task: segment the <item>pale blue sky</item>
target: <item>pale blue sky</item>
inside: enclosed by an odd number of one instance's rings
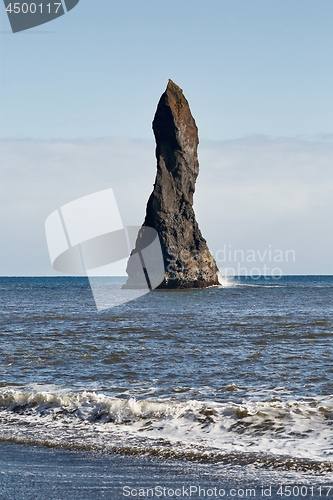
[[[283,274],[333,274],[333,234],[331,230],[333,209],[333,0],[81,0],[72,11],[54,21],[27,32],[11,34],[4,7],[0,1],[1,27],[1,121],[2,155],[1,232],[2,240],[0,273],[6,275],[54,275],[49,259],[44,232],[44,222],[50,213],[64,204],[99,190],[113,187],[125,225],[142,224],[146,203],[154,182],[156,165],[151,125],[158,100],[170,77],[183,88],[199,128],[200,144],[199,152],[200,170],[194,201],[194,206],[202,232],[215,256],[226,245],[236,249],[264,251],[269,248],[296,251],[296,261],[281,263]]]
[[[13,35],[1,34],[2,54],[2,137],[67,138],[112,136],[151,137],[151,124],[157,101],[169,77],[181,86],[190,102],[202,139],[223,140],[255,133],[282,136],[332,132],[333,44],[333,0],[81,0],[77,7],[59,19],[29,31]],[[1,4],[1,31],[10,29]],[[52,33],[34,34],[38,31],[52,31]]]

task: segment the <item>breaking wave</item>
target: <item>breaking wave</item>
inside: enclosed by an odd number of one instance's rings
[[[252,463],[264,467],[327,471],[333,471],[333,397],[295,401],[246,402],[242,404],[195,401],[159,401],[116,398],[93,392],[71,393],[67,392],[8,389],[1,389],[0,394],[0,439],[25,443],[32,443],[80,449],[103,450],[107,452],[156,455],[165,458],[182,458],[193,460],[227,463]]]

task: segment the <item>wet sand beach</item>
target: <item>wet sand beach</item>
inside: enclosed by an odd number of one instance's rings
[[[0,498],[8,500],[38,500],[83,499],[107,499],[118,500],[126,498],[248,498],[250,497],[280,499],[285,495],[278,494],[279,488],[289,486],[294,493],[290,498],[330,498],[329,488],[333,486],[333,477],[328,475],[311,474],[292,471],[259,470],[248,466],[227,466],[192,463],[185,461],[164,461],[152,458],[109,454],[24,445],[7,442],[0,442]]]

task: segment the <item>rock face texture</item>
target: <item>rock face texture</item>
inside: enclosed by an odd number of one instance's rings
[[[153,191],[147,203],[146,215],[143,225],[156,229],[159,236],[162,249],[165,271],[164,280],[157,288],[202,288],[218,284],[218,269],[198,226],[193,208],[193,196],[199,169],[197,154],[198,140],[198,130],[187,101],[183,94],[182,89],[169,79],[166,90],[162,95],[158,104],[153,123],[153,129],[156,141],[157,173]],[[131,279],[130,257],[127,269],[129,275],[128,284]],[[138,247],[140,238],[138,237],[136,247]]]

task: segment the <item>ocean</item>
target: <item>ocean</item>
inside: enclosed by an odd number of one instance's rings
[[[223,286],[206,289],[176,291],[156,290],[132,302],[100,312],[96,310],[88,279],[80,277],[6,277],[0,278],[1,298],[0,361],[0,440],[27,445],[44,445],[54,448],[111,454],[158,458],[163,464],[173,460],[214,467],[220,466],[263,471],[267,474],[298,474],[298,483],[309,477],[333,481],[333,276],[284,276],[279,279],[238,277],[225,280]],[[114,278],[104,286],[121,287],[126,278]]]

